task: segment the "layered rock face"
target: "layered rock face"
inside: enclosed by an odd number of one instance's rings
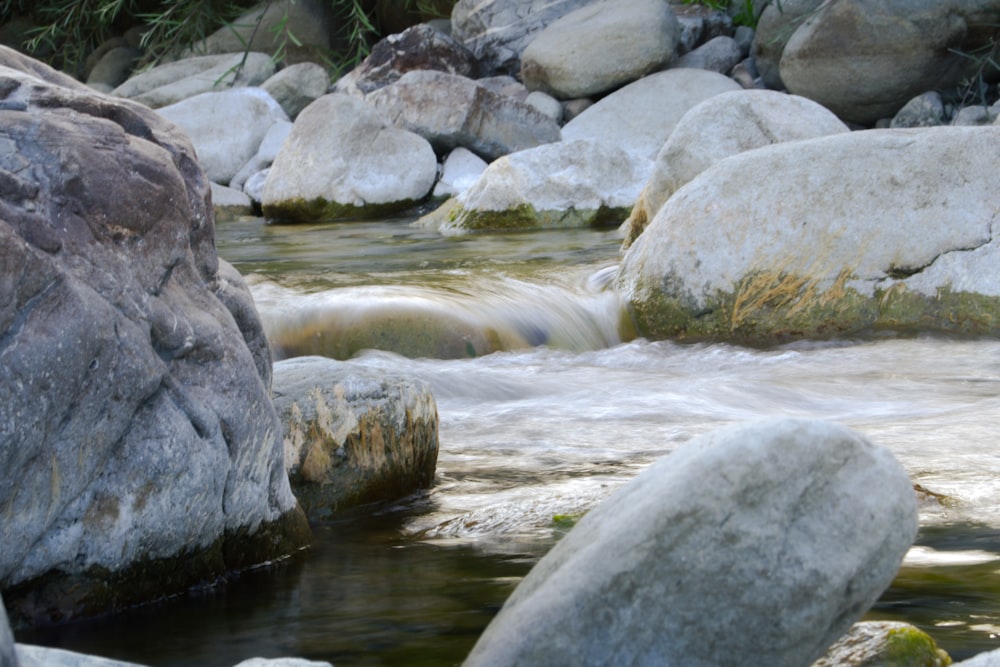
[[[238,273],[216,257],[209,185],[185,136],[145,107],[102,96],[9,49],[0,52],[0,414],[0,574],[0,588],[15,624],[65,619],[97,610],[106,611],[174,592],[225,572],[288,554],[308,540],[308,529],[289,487],[282,460],[280,425],[269,397],[271,358],[251,297]]]

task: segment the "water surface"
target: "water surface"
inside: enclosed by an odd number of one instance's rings
[[[806,342],[762,351],[726,345],[631,341],[619,325],[620,303],[606,287],[618,257],[619,236],[612,230],[574,230],[445,238],[399,221],[272,228],[253,220],[219,226],[219,252],[248,276],[265,324],[272,332],[309,318],[367,308],[381,299],[421,304],[428,311],[467,312],[475,326],[524,328],[508,349],[481,356],[449,359],[408,358],[387,350],[362,350],[345,363],[425,380],[439,403],[441,448],[436,483],[430,491],[316,527],[316,546],[282,564],[243,575],[231,584],[139,609],[122,616],[19,637],[154,665],[231,665],[250,656],[295,655],[347,665],[458,665],[516,583],[567,529],[568,518],[583,513],[654,461],[696,436],[729,423],[779,416],[809,417],[844,423],[892,450],[916,482],[930,491],[921,504],[921,533],[897,580],[869,617],[906,620],[928,631],[957,659],[1000,646],[1000,468],[995,432],[1000,416],[1000,341],[928,337]]]

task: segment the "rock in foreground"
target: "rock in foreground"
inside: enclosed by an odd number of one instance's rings
[[[0,122],[0,368],[0,586],[14,623],[53,621],[115,609],[184,590],[190,585],[291,553],[309,539],[308,528],[288,484],[283,465],[279,421],[270,400],[271,357],[252,299],[239,274],[216,256],[209,185],[185,136],[145,106],[104,97],[13,51],[0,48],[0,88],[6,92]]]
[[[312,520],[328,518],[331,513],[365,503],[396,499],[428,486],[433,482],[438,453],[438,418],[436,404],[428,388],[420,382],[366,372],[337,361],[321,357],[301,357],[276,363],[275,367],[274,400],[284,426],[286,468],[297,497]]]
[[[909,477],[890,453],[841,426],[813,421],[783,420],[726,428],[691,442],[658,462],[589,513],[524,579],[477,643],[465,666],[638,665],[720,667],[753,664],[794,667],[811,663],[839,638],[890,584],[917,531],[917,506]]]

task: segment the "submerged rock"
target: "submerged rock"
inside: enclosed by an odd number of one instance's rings
[[[286,469],[296,496],[312,520],[328,519],[332,512],[371,502],[396,499],[430,486],[433,481],[438,453],[438,418],[436,404],[428,387],[418,381],[369,372],[324,357],[300,357],[275,363],[274,400],[283,425]]]
[[[891,582],[917,531],[917,509],[911,481],[892,454],[844,427],[816,421],[782,420],[725,428],[689,442],[662,459],[588,513],[525,577],[474,647],[464,666],[675,665],[714,667],[745,665],[749,655],[755,664],[795,667],[813,662],[864,613]]]
[[[142,105],[109,99],[9,49],[0,48],[0,88],[7,91],[0,119],[0,283],[6,286],[0,309],[0,512],[0,587],[15,624],[58,620],[119,609],[294,552],[310,538],[308,528],[291,492],[283,466],[279,423],[269,396],[271,370],[268,346],[250,294],[238,273],[216,256],[209,185],[186,138],[172,125]]]
[[[982,335],[1000,333],[1000,274],[994,268],[1000,252],[996,232],[1000,219],[992,173],[995,155],[1000,153],[1000,128],[993,126],[864,131],[769,146],[728,157],[702,172],[669,199],[623,259],[617,284],[631,305],[641,334],[656,338],[670,337],[766,343],[801,337],[848,335],[878,330],[955,332]]]

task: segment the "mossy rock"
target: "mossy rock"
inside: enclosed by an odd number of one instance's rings
[[[818,279],[780,272],[756,272],[738,281],[731,292],[718,292],[711,298],[696,304],[692,298],[676,295],[681,292],[669,277],[660,285],[640,289],[641,296],[631,298],[630,306],[639,334],[652,338],[667,339],[726,341],[751,345],[766,345],[804,338],[828,338],[891,331],[903,334],[942,333],[979,336],[1000,334],[1000,297],[939,289],[936,295],[930,296],[908,289],[902,282],[868,296],[851,286],[854,277],[844,272],[826,286]]]
[[[331,201],[324,198],[307,199],[295,198],[278,202],[270,202],[262,206],[262,213],[269,222],[281,224],[313,223],[326,221],[349,220],[369,220],[387,217],[409,210],[416,206],[420,202],[411,199],[385,203],[368,203],[361,205]]]
[[[437,228],[446,233],[522,231],[536,229],[560,229],[616,226],[627,217],[630,209],[626,207],[610,207],[602,206],[596,209],[540,210],[526,203],[502,210],[467,209],[455,198],[451,198],[434,211],[421,218],[418,224]]]
[[[812,667],[945,667],[952,664],[950,656],[936,645],[935,641],[927,634],[914,626],[905,623],[885,621],[869,621],[855,624],[848,633],[834,644],[821,659],[813,663]]]

